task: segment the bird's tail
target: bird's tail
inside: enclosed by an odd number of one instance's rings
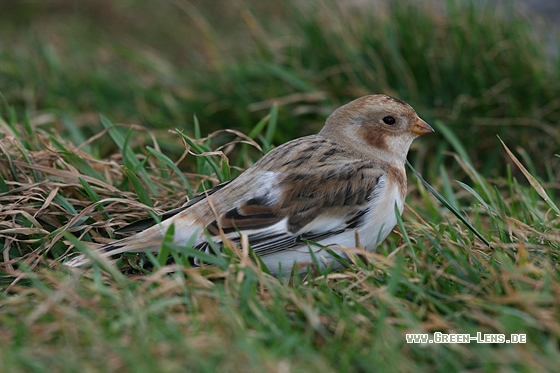
[[[92,261],[90,257],[100,256],[106,258],[119,254],[127,252],[139,252],[148,251],[157,252],[160,248],[163,238],[165,230],[160,226],[154,226],[154,227],[138,233],[130,237],[125,238],[92,250],[90,255],[81,254],[64,263],[65,266],[70,267],[86,267],[92,264]]]

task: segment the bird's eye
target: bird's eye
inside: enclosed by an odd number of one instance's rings
[[[392,125],[396,123],[396,120],[391,116],[387,116],[382,119],[385,124]]]

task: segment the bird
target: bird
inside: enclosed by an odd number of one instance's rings
[[[173,225],[173,242],[215,255],[215,248],[222,250],[225,245],[240,244],[242,235],[246,235],[249,245],[274,276],[289,275],[295,270],[302,273],[318,265],[322,269],[336,270],[343,267],[340,258],[349,259],[344,249],[360,247],[371,251],[388,236],[397,223],[397,213],[402,215],[407,188],[405,161],[411,144],[417,137],[434,132],[433,128],[418,116],[414,109],[404,101],[384,94],[374,94],[358,98],[338,108],[327,119],[324,126],[317,134],[294,139],[271,150],[235,179],[218,185],[195,197],[182,206],[160,216],[161,221],[150,226],[150,219],[144,219],[120,230],[139,232],[95,249],[101,256],[109,257],[128,252],[158,252],[168,229]],[[64,263],[70,267],[83,267],[91,264],[87,256],[82,254]],[[192,264],[201,265],[196,258]]]

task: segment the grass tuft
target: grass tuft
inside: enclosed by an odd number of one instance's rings
[[[292,2],[272,6],[250,1],[215,19],[205,3],[182,4],[169,2],[84,1],[84,12],[64,0],[54,5],[44,2],[13,3],[9,19],[1,13],[0,36],[13,42],[0,46],[0,335],[0,372],[104,371],[109,372],[243,371],[310,372],[424,371],[429,372],[470,371],[556,371],[560,363],[560,312],[558,162],[558,56],[547,54],[547,45],[524,17],[514,10],[475,2],[445,1],[440,7],[410,2],[396,2],[373,9],[329,1]],[[275,280],[245,241],[215,256],[172,244],[169,228],[160,254],[125,254],[113,264],[97,258],[92,269],[75,271],[61,265],[68,257],[124,236],[115,231],[129,223],[179,206],[197,194],[234,177],[279,143],[316,130],[335,106],[371,92],[383,92],[407,99],[438,133],[415,143],[410,155],[411,176],[404,215],[389,238],[372,253],[350,247],[346,269],[334,272],[322,271]],[[526,343],[407,344],[406,333],[448,333],[526,335]],[[194,269],[190,262],[195,258],[209,265]]]

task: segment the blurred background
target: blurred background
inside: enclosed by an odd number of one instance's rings
[[[279,122],[274,144],[319,131],[329,113],[340,105],[365,94],[386,93],[408,101],[439,132],[416,143],[410,157],[428,168],[455,162],[449,152],[463,149],[480,172],[487,176],[506,175],[508,160],[496,134],[520,155],[529,170],[550,185],[560,182],[560,149],[560,65],[558,27],[560,20],[560,2],[531,0],[513,2],[473,1],[385,1],[367,0],[339,1],[317,0],[279,2],[198,0],[81,0],[2,0],[0,14],[0,91],[3,97],[2,116],[24,118],[30,125],[71,139],[78,144],[100,131],[99,113],[116,123],[141,124],[154,130],[168,154],[179,156],[183,147],[176,137],[167,141],[168,130],[178,128],[193,133],[193,114],[199,118],[203,135],[220,128],[232,128],[248,133],[276,103],[279,107]],[[91,151],[102,157],[115,150],[110,142],[97,141]]]

